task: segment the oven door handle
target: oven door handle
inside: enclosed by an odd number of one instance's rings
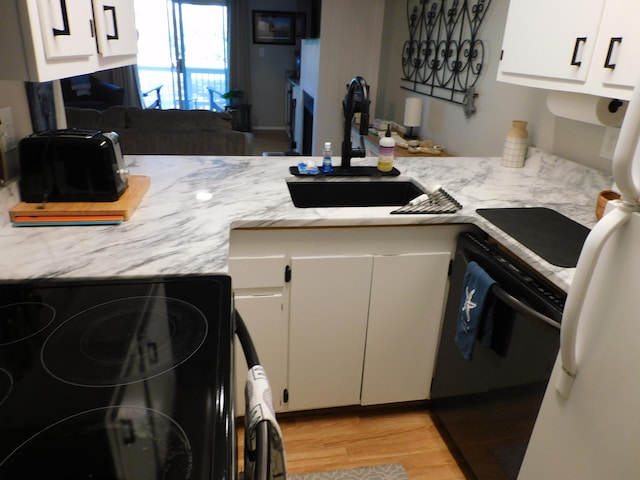
[[[249,369],[250,369],[259,364],[259,358],[253,342],[247,327],[239,312],[235,309],[234,313],[235,319],[235,332],[238,337],[240,343]]]
[[[248,443],[247,432],[245,429],[245,449],[247,453],[245,456],[245,480],[265,480],[270,478],[271,462],[270,454],[271,450],[271,425],[266,419],[255,425],[256,443],[255,451],[248,453]],[[259,358],[247,327],[239,313],[235,309],[234,313],[236,326],[235,331],[241,345],[249,369],[259,365]],[[249,465],[247,454],[250,455],[253,465]]]
[[[560,323],[544,315],[520,301],[508,293],[497,283],[492,285],[491,291],[494,295],[516,311],[531,320],[540,322],[549,325],[554,328],[560,329]],[[467,265],[472,259],[464,252],[462,252],[462,257]]]
[[[520,301],[508,293],[496,283],[491,288],[492,293],[503,302],[516,311],[529,319],[547,324],[559,330],[560,328],[560,323],[544,315]]]

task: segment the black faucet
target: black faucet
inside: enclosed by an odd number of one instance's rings
[[[341,155],[341,169],[349,169],[351,166],[351,158],[358,157],[362,158],[366,156],[366,153],[364,145],[363,136],[368,134],[369,118],[369,111],[368,86],[364,78],[357,76],[352,79],[348,85],[347,95],[343,101],[344,123],[344,132]],[[351,127],[353,116],[357,111],[361,111],[360,126],[360,147],[353,148],[351,140]]]

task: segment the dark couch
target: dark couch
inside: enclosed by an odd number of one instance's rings
[[[138,108],[114,106],[104,111],[66,107],[67,127],[72,128],[93,129],[105,131],[114,131],[118,133],[123,154],[214,155],[251,155],[252,134],[232,130],[231,115],[225,112],[214,112],[206,110],[143,110]]]

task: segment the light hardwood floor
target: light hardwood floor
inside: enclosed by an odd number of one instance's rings
[[[277,416],[282,430],[287,454],[288,472],[294,474],[353,468],[364,466],[398,463],[403,464],[410,480],[465,480],[464,476],[437,430],[428,411],[424,406],[413,406],[350,410],[333,412],[288,414]],[[240,453],[242,447],[243,433],[241,428],[238,434]]]
[[[257,129],[252,132],[253,136],[252,151],[254,156],[261,156],[263,152],[284,152],[290,149],[290,140],[288,135],[285,130],[259,130]]]

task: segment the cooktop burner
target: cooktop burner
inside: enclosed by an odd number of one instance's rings
[[[55,329],[45,341],[42,350],[42,361],[46,370],[61,381],[82,386],[110,386],[130,383],[153,377],[167,371],[186,360],[200,348],[207,334],[207,322],[202,312],[192,305],[177,299],[162,297],[137,297],[114,300],[85,310],[72,317]]]
[[[55,316],[55,311],[51,306],[37,302],[21,302],[7,305],[0,306],[0,345],[5,345],[26,339],[41,332],[51,324]]]
[[[142,407],[104,407],[73,415],[47,427],[30,438],[0,463],[3,478],[59,478],[78,479],[83,478],[100,479],[129,478],[135,471],[140,479],[147,478],[149,472],[163,472],[163,478],[190,479],[193,461],[189,440],[179,424],[160,412]],[[46,477],[42,476],[42,464],[46,465]]]
[[[114,280],[66,281],[38,280],[21,283],[0,283],[0,479],[22,480],[37,478],[86,478],[110,480],[206,479],[225,480],[235,477],[235,432],[232,401],[233,334],[231,284],[228,276],[171,276],[167,277]]]

